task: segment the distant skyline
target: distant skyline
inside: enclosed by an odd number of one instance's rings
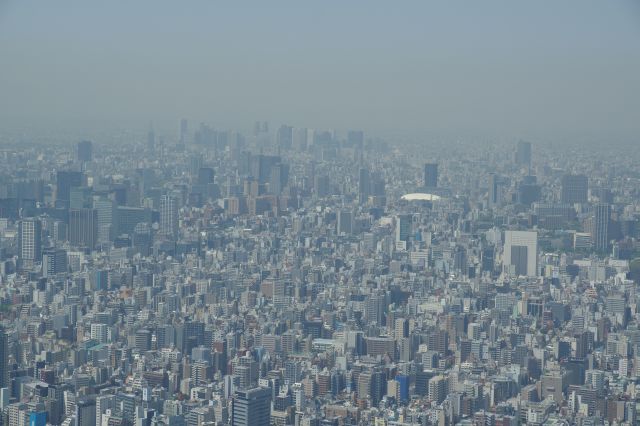
[[[520,2],[491,0],[480,2],[326,2],[308,3],[290,1],[242,3],[143,1],[86,2],[77,0],[52,2],[0,1],[0,128],[97,128],[144,127],[152,122],[160,131],[177,131],[179,118],[189,118],[191,126],[203,121],[221,128],[247,128],[256,120],[315,128],[358,128],[381,135],[405,134],[482,135],[580,141],[609,140],[629,143],[640,139],[640,4],[633,0],[609,1],[583,0]]]

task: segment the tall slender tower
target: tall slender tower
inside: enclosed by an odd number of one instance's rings
[[[370,174],[369,170],[365,168],[361,168],[359,171],[359,180],[358,195],[359,203],[362,204],[366,203],[370,194],[371,186],[371,181]]]
[[[9,350],[8,345],[8,337],[4,327],[0,326],[0,388],[4,388],[9,387],[8,362],[8,354]]]
[[[424,186],[428,188],[436,188],[438,185],[438,163],[428,163],[424,165]]]
[[[178,234],[178,200],[173,194],[164,194],[160,201],[160,233],[168,237],[177,238]]]
[[[610,204],[600,203],[595,206],[594,223],[594,233],[593,238],[594,248],[599,251],[607,251],[609,248],[608,230],[610,218]]]
[[[19,254],[20,259],[27,264],[32,264],[41,260],[42,255],[41,240],[42,226],[40,220],[33,218],[21,220],[19,226],[18,238]]]

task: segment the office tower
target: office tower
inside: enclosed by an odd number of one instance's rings
[[[290,126],[282,125],[278,130],[276,136],[276,142],[279,149],[288,150],[292,148],[293,134],[293,128]]]
[[[84,397],[82,397],[76,401],[75,419],[76,421],[75,426],[89,426],[93,425],[96,420],[96,403],[95,399]]]
[[[303,151],[307,149],[308,143],[308,129],[304,128],[295,128],[293,132],[293,148],[298,151]]]
[[[402,242],[408,242],[410,238],[412,226],[412,215],[398,215],[396,219],[396,239],[395,237],[396,242],[404,241]]]
[[[269,185],[269,193],[276,195],[280,195],[288,182],[289,172],[289,166],[286,164],[276,164],[271,167]]]
[[[341,210],[338,212],[337,223],[337,228],[338,234],[351,234],[353,230],[353,212],[349,210]]]
[[[370,174],[368,169],[362,168],[359,171],[359,178],[358,197],[359,203],[362,204],[366,203],[370,194],[371,184]]]
[[[503,264],[505,271],[511,275],[522,276],[537,276],[537,232],[527,231],[505,231],[505,238],[503,258]]]
[[[518,201],[522,204],[529,206],[533,203],[539,201],[541,197],[541,187],[537,184],[537,180],[536,176],[525,176],[519,184],[518,187]]]
[[[517,145],[515,156],[515,161],[517,165],[529,168],[531,165],[531,155],[532,157],[531,143],[524,141],[519,141]]]
[[[56,201],[68,205],[69,203],[70,199],[71,187],[79,187],[83,185],[83,176],[81,172],[75,171],[58,171],[56,177]]]
[[[423,180],[425,188],[436,188],[438,185],[438,164],[434,163],[428,163],[424,165],[424,176]]]
[[[92,207],[91,192],[92,192],[91,188],[85,187],[73,187],[70,189],[69,202],[69,208],[73,209],[90,208]]]
[[[271,178],[271,169],[276,165],[281,163],[281,156],[265,155],[260,154],[256,156],[250,156],[249,163],[249,171],[250,175],[254,177],[261,184],[268,183]]]
[[[588,178],[584,175],[563,175],[561,182],[561,202],[569,204],[584,203],[588,202]]]
[[[47,422],[47,412],[45,411],[31,411],[29,414],[29,426],[46,426]]]
[[[68,268],[67,256],[67,252],[62,249],[52,248],[48,248],[43,251],[42,258],[42,268],[44,277],[50,277],[55,275],[61,273],[67,272]]]
[[[178,198],[171,194],[166,194],[161,197],[160,204],[160,234],[177,239],[178,235]]]
[[[155,133],[153,129],[150,129],[147,135],[147,149],[152,152],[155,151]]]
[[[198,170],[197,180],[197,184],[200,185],[206,185],[214,183],[215,173],[213,168],[209,167],[200,167]]]
[[[597,251],[607,251],[609,248],[609,243],[608,232],[610,217],[610,204],[600,203],[595,206],[593,229],[593,235],[592,235],[594,247]]]
[[[151,350],[152,334],[149,329],[144,328],[136,331],[135,336],[135,348],[140,352],[145,352]]]
[[[258,387],[252,389],[240,391],[236,391],[233,397],[232,404],[232,426],[270,426],[270,420],[271,389],[267,388]]]
[[[491,272],[494,270],[495,250],[494,246],[489,246],[482,249],[481,254],[481,267],[482,271]]]
[[[384,295],[376,294],[372,294],[367,297],[365,301],[365,317],[369,323],[378,324],[376,325],[381,326],[385,324],[386,317],[385,317],[388,307],[387,300]]]
[[[501,195],[500,182],[499,178],[495,173],[491,173],[489,177],[489,206],[495,206],[501,203]]]
[[[116,210],[115,226],[116,230],[116,235],[127,234],[132,234],[139,223],[145,223],[150,224],[152,221],[152,213],[150,209],[133,207],[118,206]]]
[[[77,158],[79,162],[92,162],[92,155],[93,151],[92,142],[87,140],[77,143]]]
[[[199,129],[195,131],[194,136],[194,142],[196,145],[200,145],[215,149],[219,148],[217,147],[218,138],[218,133],[214,129],[207,125],[201,122]]]
[[[67,240],[68,236],[68,227],[66,223],[57,219],[53,224],[50,235],[54,241],[58,242],[62,242]]]
[[[97,213],[98,238],[98,242],[105,243],[112,241],[115,236],[115,227],[114,220],[116,217],[116,205],[112,200],[105,198],[98,198],[93,200],[93,206]]]
[[[183,118],[180,122],[180,132],[179,141],[181,144],[185,144],[186,142],[187,137],[188,133],[188,123],[187,119]]]
[[[372,406],[378,406],[378,405],[386,393],[387,378],[384,371],[374,371],[371,375],[370,394]]]
[[[80,247],[86,247],[93,249],[97,243],[98,231],[98,218],[96,209],[84,208],[82,209],[71,209],[69,212],[69,240],[72,245]]]
[[[410,377],[406,375],[402,375],[398,374],[395,378],[395,380],[398,384],[398,397],[401,402],[407,402],[409,399],[409,391]]]
[[[0,389],[10,387],[9,377],[8,356],[9,352],[8,341],[8,336],[5,331],[4,327],[0,326]]]
[[[318,197],[325,197],[331,194],[331,182],[329,176],[325,175],[320,176],[315,176],[315,180],[314,185],[315,192]]]
[[[386,184],[383,175],[379,172],[375,172],[371,174],[370,187],[370,195],[376,196],[380,197],[385,196],[385,188]]]
[[[349,130],[347,136],[347,140],[348,146],[356,148],[363,148],[364,142],[364,135],[363,131],[357,130]]]
[[[38,219],[32,218],[19,221],[18,240],[18,249],[20,259],[27,264],[32,264],[41,260],[42,253],[42,244],[41,240],[42,232],[42,222]]]
[[[194,154],[190,156],[189,161],[189,173],[192,178],[192,181],[196,181],[198,174],[200,168],[203,167],[203,159],[201,155],[199,154]]]

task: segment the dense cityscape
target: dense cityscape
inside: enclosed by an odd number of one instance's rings
[[[590,425],[637,424],[640,399],[639,257],[640,179],[637,150],[560,148],[524,141],[409,145],[372,137],[361,131],[335,132],[257,122],[250,133],[224,130],[182,119],[174,134],[133,135],[123,144],[95,143],[85,139],[60,145],[5,138],[0,155],[0,407],[4,425],[171,425],[296,425]]]

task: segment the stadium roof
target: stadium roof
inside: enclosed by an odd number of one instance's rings
[[[433,194],[423,193],[408,193],[410,194],[406,194],[401,197],[402,200],[411,201],[436,201],[440,199],[441,197],[437,195]]]

